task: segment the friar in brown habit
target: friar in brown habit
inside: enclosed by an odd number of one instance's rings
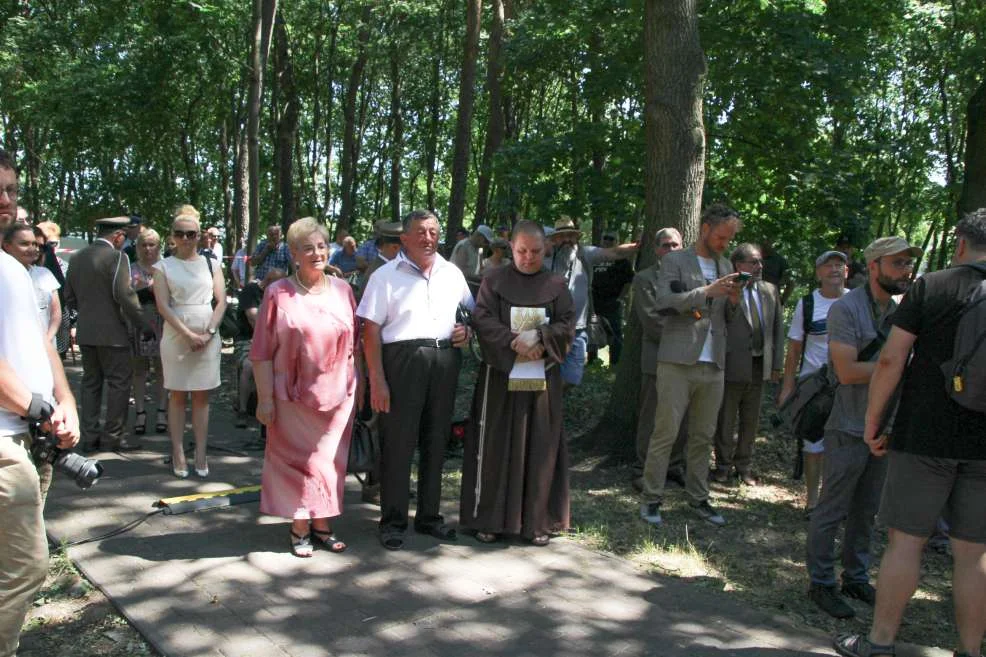
[[[501,534],[518,535],[538,545],[547,545],[551,533],[569,528],[568,454],[562,426],[562,380],[559,369],[573,340],[575,321],[573,301],[564,278],[543,270],[545,239],[541,226],[523,220],[514,227],[512,245],[513,263],[493,271],[483,279],[474,314],[474,327],[483,355],[472,406],[472,422],[465,438],[460,525],[473,531],[480,542],[494,542]],[[529,366],[524,374],[514,368],[518,362]],[[541,359],[545,373],[540,376]]]

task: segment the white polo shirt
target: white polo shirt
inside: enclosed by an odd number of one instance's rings
[[[46,400],[53,403],[53,377],[50,363],[46,349],[44,332],[47,327],[41,327],[33,284],[26,268],[5,252],[0,251],[0,341],[0,356],[12,369],[20,381],[32,392],[41,394]],[[0,407],[0,436],[12,436],[27,431],[27,423],[16,413]]]
[[[393,260],[378,268],[369,279],[356,312],[358,316],[381,326],[381,339],[384,344],[413,339],[450,339],[456,320],[456,311],[460,303],[472,311],[475,303],[462,272],[437,253],[428,277],[402,252]]]

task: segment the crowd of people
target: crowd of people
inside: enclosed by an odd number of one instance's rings
[[[402,550],[408,530],[455,542],[461,529],[485,544],[514,536],[541,547],[570,526],[568,447],[562,421],[564,395],[582,381],[586,362],[606,342],[612,364],[621,358],[622,324],[633,313],[642,328],[641,379],[633,486],[641,494],[640,518],[658,527],[669,481],[680,485],[695,516],[720,528],[728,519],[710,502],[710,484],[760,486],[754,450],[767,383],[778,384],[778,405],[803,397],[808,380],[826,381],[832,392],[831,412],[808,432],[795,431],[806,488],[808,597],[824,611],[842,619],[854,613],[845,596],[876,606],[872,631],[837,637],[836,648],[843,655],[891,655],[905,605],[916,587],[922,547],[944,520],[956,558],[954,586],[961,655],[977,656],[986,625],[986,413],[966,408],[950,397],[940,365],[952,355],[959,319],[986,275],[986,256],[986,209],[968,215],[956,227],[955,268],[914,278],[914,265],[923,252],[900,237],[880,237],[864,248],[862,264],[843,243],[814,260],[817,288],[798,300],[786,332],[783,309],[793,288],[787,263],[769,244],[733,243],[743,224],[736,210],[717,203],[703,210],[696,242],[687,246],[676,228],[663,228],[654,235],[655,264],[633,272],[640,245],[604,230],[600,246],[585,245],[577,223],[561,216],[549,227],[523,220],[510,227],[477,226],[442,254],[440,220],[430,211],[412,211],[400,223],[376,222],[372,238],[360,244],[343,229],[333,236],[311,217],[269,228],[252,255],[241,247],[225,265],[217,235],[190,205],[176,208],[165,239],[135,216],[98,219],[95,241],[65,264],[53,256],[58,227],[16,222],[17,178],[11,158],[0,150],[0,300],[5,310],[0,323],[0,507],[12,537],[0,552],[0,655],[12,654],[28,603],[43,579],[46,548],[41,510],[52,471],[30,461],[28,420],[48,427],[63,448],[127,450],[148,430],[147,385],[151,370],[157,379],[154,430],[170,432],[172,475],[208,477],[209,394],[220,386],[220,327],[227,312],[227,271],[238,299],[235,348],[238,424],[253,416],[263,425],[265,442],[260,511],[289,521],[288,546],[297,557],[348,549],[337,528],[356,413],[377,415],[380,454],[363,492],[380,505],[379,542],[388,550]],[[481,359],[465,435],[458,527],[441,515],[442,476],[464,346],[474,339]],[[59,356],[71,318],[83,368],[80,420]],[[878,511],[891,536],[876,588],[869,581],[871,537]],[[194,446],[190,465],[183,444],[189,398]],[[836,578],[836,535],[843,524],[841,589]],[[132,436],[124,434],[132,394],[135,410]],[[413,515],[409,482],[418,453]]]

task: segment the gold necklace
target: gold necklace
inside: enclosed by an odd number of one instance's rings
[[[321,294],[324,289],[324,285],[325,275],[321,276],[322,285],[317,288],[318,290],[317,292],[313,291],[316,287],[317,284],[315,284],[310,288],[302,283],[299,276],[297,272],[294,275],[295,282],[303,289],[310,294]]]

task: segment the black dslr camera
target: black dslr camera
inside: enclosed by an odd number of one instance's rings
[[[36,465],[50,464],[58,471],[72,478],[81,489],[87,489],[96,483],[103,473],[103,469],[98,460],[86,458],[69,450],[58,448],[59,439],[50,432],[50,418],[53,408],[38,395],[34,394],[28,412],[29,432],[32,439],[30,454]]]

